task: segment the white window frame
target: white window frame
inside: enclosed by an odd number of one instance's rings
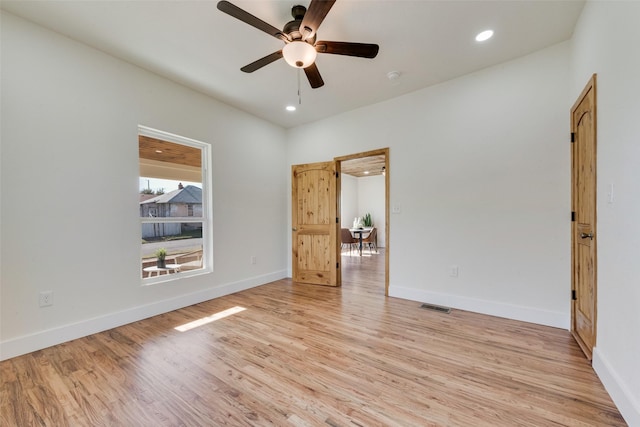
[[[157,283],[178,281],[185,278],[213,272],[213,247],[212,226],[213,220],[212,209],[211,174],[209,170],[211,150],[211,145],[197,140],[139,125],[138,130],[138,135],[201,149],[202,199],[202,217],[193,216],[181,217],[140,217],[138,208],[137,211],[140,221],[140,231],[143,223],[187,223],[202,222],[202,243],[203,247],[202,268],[200,269],[161,275],[152,277],[145,277],[142,273],[141,282],[143,286],[152,285]],[[143,253],[141,243],[140,252],[140,261]]]

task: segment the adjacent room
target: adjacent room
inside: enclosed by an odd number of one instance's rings
[[[640,426],[640,298],[636,216],[640,216],[639,79],[640,1],[308,1],[302,4],[279,1],[1,1],[0,6],[1,73],[0,190],[0,425],[229,425]],[[340,229],[348,229],[356,244],[343,245]],[[151,185],[154,179],[171,179],[171,188]],[[489,29],[494,37],[475,39]]]

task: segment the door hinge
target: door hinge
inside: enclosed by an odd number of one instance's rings
[[[571,213],[571,222],[575,222],[576,220],[576,213],[577,212],[573,211]]]
[[[571,132],[570,137],[570,142],[573,143],[575,142],[575,133],[573,132]]]
[[[576,291],[574,290],[572,290],[572,300],[575,300],[573,301],[577,300]]]
[[[339,223],[339,219],[340,218],[336,217],[336,223]]]
[[[339,269],[339,263],[336,263],[336,268]]]
[[[339,172],[336,171],[335,173],[335,177],[338,178],[339,178]]]

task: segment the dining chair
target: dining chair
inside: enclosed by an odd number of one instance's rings
[[[203,250],[199,249],[194,251],[186,253],[181,254],[176,256],[175,263],[181,266],[180,270],[183,271],[198,269],[203,268],[202,260],[202,256]]]
[[[369,252],[372,253],[372,247],[375,248],[376,253],[378,253],[377,242],[377,229],[378,228],[374,227],[366,238],[362,239],[363,248],[365,245],[369,247]]]
[[[348,245],[350,253],[354,247],[354,245],[357,245],[359,241],[351,233],[348,228],[341,228],[341,249],[343,249]]]

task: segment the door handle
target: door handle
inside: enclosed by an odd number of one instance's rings
[[[589,238],[592,240],[593,240],[593,234],[591,233],[586,233],[582,232],[580,236],[582,239]]]
[[[296,232],[294,231],[297,231],[297,229],[298,228],[294,227],[293,226],[292,231]]]

